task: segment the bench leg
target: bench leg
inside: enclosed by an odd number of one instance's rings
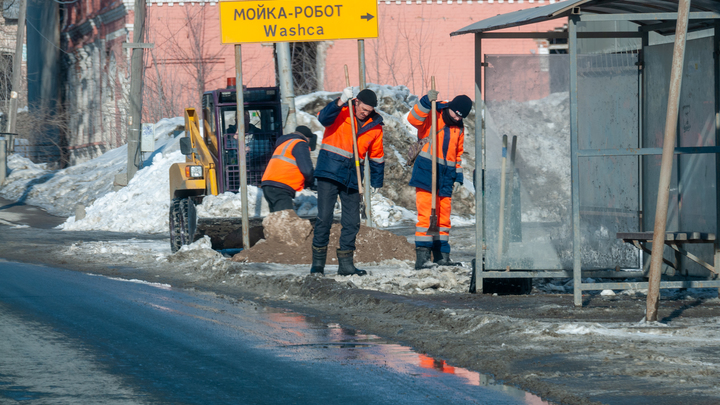
[[[716,239],[714,245],[714,267],[716,270],[720,270],[720,240]],[[718,296],[720,299],[720,287],[718,290]],[[717,278],[719,273],[715,273],[715,277]]]

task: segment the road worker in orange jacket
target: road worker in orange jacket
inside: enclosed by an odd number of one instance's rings
[[[355,121],[361,174],[365,163],[369,164],[372,188],[382,187],[384,178],[383,119],[374,109],[377,105],[377,96],[372,90],[364,89],[354,99],[352,86],[343,90],[340,98],[332,101],[318,113],[318,120],[326,128],[318,156],[315,174],[317,181],[318,203],[318,215],[314,230],[312,251],[313,255],[311,274],[323,274],[327,255],[327,248],[336,200],[340,197],[342,209],[341,222],[342,228],[337,253],[339,268],[338,275],[366,275],[366,271],[355,268],[353,262],[356,236],[360,228],[360,200],[353,146],[351,119]],[[353,103],[355,117],[350,116],[348,103]]]
[[[437,102],[437,142],[435,149],[437,156],[437,185],[436,213],[440,236],[427,235],[430,222],[432,199],[432,166],[430,142],[424,145],[414,164],[412,175],[409,185],[416,188],[416,203],[418,214],[415,237],[416,253],[416,269],[426,268],[432,252],[433,262],[442,265],[461,265],[450,260],[449,232],[451,228],[450,218],[452,196],[453,192],[458,192],[463,183],[463,173],[461,165],[463,151],[464,135],[463,118],[467,117],[472,107],[472,100],[463,94],[448,102]],[[437,100],[438,91],[431,90],[428,94],[422,97],[408,116],[409,123],[418,129],[418,140],[431,136],[431,102]]]
[[[298,126],[295,132],[279,137],[276,143],[274,152],[263,175],[261,185],[264,197],[268,203],[270,211],[273,212],[290,209],[294,209],[293,202],[296,192],[312,186],[314,182],[313,167],[309,152],[315,149],[317,137],[307,126]]]

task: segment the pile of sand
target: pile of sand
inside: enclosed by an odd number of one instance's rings
[[[253,246],[240,252],[233,257],[232,261],[249,262],[264,262],[286,264],[310,264],[312,260],[312,249],[313,227],[310,221],[299,217],[292,209],[269,214],[263,221],[265,239],[259,241]],[[378,229],[361,226],[356,241],[355,262],[366,263],[378,262],[389,259],[408,260],[415,260],[414,246],[408,242],[406,238]],[[341,227],[338,223],[332,225],[327,260],[327,264],[337,264],[336,254],[335,250],[338,246]]]

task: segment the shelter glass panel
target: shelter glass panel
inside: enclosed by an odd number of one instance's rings
[[[674,156],[667,220],[667,232],[705,232],[717,234],[717,221],[716,202],[717,198],[716,161],[715,154],[683,154]],[[713,37],[687,40],[678,118],[676,147],[715,146],[715,122]],[[646,120],[644,124],[643,143],[645,148],[662,148],[665,126],[664,114],[666,110],[673,52],[673,43],[645,47],[646,102],[645,107]],[[661,155],[643,157],[643,209],[645,214],[643,224],[646,230],[652,230],[654,225]],[[685,245],[687,250],[709,263],[713,263],[713,250],[711,245]],[[707,276],[710,272],[683,256],[681,266],[686,273],[694,276]],[[672,261],[674,256],[670,249],[665,249],[665,258]],[[654,117],[651,112],[662,112],[660,119]]]
[[[510,267],[514,269],[572,269],[572,246],[569,105],[569,65],[567,55],[487,55],[485,73],[486,123],[484,188],[486,264],[488,270]],[[503,147],[503,135],[507,135],[507,148]],[[513,154],[513,138],[516,146]]]
[[[639,56],[635,53],[578,55],[578,143],[580,151],[598,152],[598,156],[580,157],[578,161],[579,171],[580,226],[582,246],[582,269],[639,268],[639,258],[637,249],[617,238],[617,232],[638,232],[640,228],[640,205],[639,156],[602,156],[612,152],[639,148],[639,87],[641,82],[637,62]]]

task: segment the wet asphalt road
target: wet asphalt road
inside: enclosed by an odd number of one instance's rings
[[[418,404],[478,403],[483,404],[526,404],[535,402],[523,392],[500,386],[487,386],[487,377],[466,370],[454,368],[373,336],[282,310],[259,307],[252,302],[232,301],[212,295],[178,290],[166,285],[153,285],[28,264],[0,262],[0,329],[3,335],[0,345],[0,403],[56,404],[100,403],[105,404],[312,404]]]
[[[52,261],[44,260],[45,266],[0,260],[0,403],[45,404],[239,404],[310,404],[314,403],[387,404],[421,403],[544,404],[537,396],[495,382],[487,376],[446,364],[375,336],[280,309],[262,307],[250,302],[142,282],[134,282],[54,268]],[[65,232],[54,228],[65,220],[35,207],[0,199],[0,243],[7,246],[2,251],[22,261],[44,261],[32,254],[33,249],[84,241],[129,239],[138,235],[107,232]]]

